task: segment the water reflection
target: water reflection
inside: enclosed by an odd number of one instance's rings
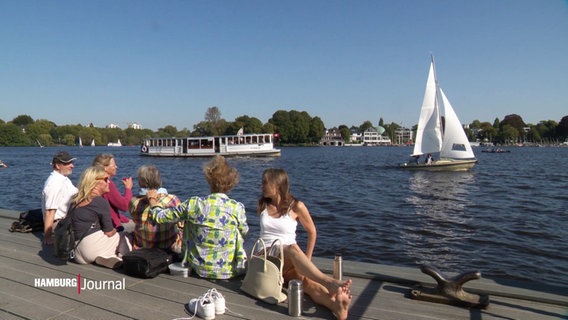
[[[466,209],[471,204],[471,193],[475,185],[475,174],[470,172],[414,172],[409,179],[409,193],[404,200],[413,207],[413,217],[417,222],[409,226],[403,235],[404,251],[418,263],[429,263],[447,266],[460,264],[458,254],[464,251],[459,248],[464,241],[475,233],[475,229],[471,228],[473,217]]]

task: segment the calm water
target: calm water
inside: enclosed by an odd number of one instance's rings
[[[344,259],[414,267],[424,263],[434,264],[444,271],[462,272],[479,269],[485,278],[500,277],[535,281],[568,287],[568,173],[567,169],[568,148],[513,148],[511,153],[491,154],[475,149],[479,163],[472,172],[461,173],[425,172],[410,172],[397,169],[392,165],[405,161],[411,149],[403,147],[370,147],[283,148],[282,157],[275,159],[255,159],[239,158],[230,160],[241,172],[241,182],[230,195],[245,204],[249,213],[250,238],[257,237],[259,228],[255,205],[260,192],[260,180],[263,169],[271,167],[284,167],[291,176],[292,192],[308,206],[318,229],[318,235],[315,256],[332,257],[335,252],[342,252]],[[138,147],[109,148],[105,147],[64,148],[78,159],[71,179],[76,183],[82,170],[89,165],[97,153],[110,152],[116,156],[119,168],[116,180],[123,176],[135,176],[139,165],[153,163],[159,167],[168,190],[184,199],[190,196],[208,194],[208,188],[201,172],[205,159],[151,158],[138,156]],[[44,181],[51,171],[49,163],[53,154],[62,148],[36,148],[0,148],[0,158],[11,167],[0,170],[0,208],[23,210],[40,207],[40,196]],[[300,244],[305,242],[305,234],[299,233]]]

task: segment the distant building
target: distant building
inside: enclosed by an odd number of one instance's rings
[[[143,127],[139,124],[135,123],[129,123],[128,128],[136,129],[137,130],[141,130],[142,128]]]
[[[117,125],[112,123],[108,125],[105,127],[113,129],[116,128],[121,128]]]
[[[408,144],[412,144],[413,142],[413,134],[412,129],[401,127],[399,127],[395,132],[395,137],[396,139],[395,144],[399,145]]]
[[[364,145],[369,146],[391,145],[392,144],[391,139],[380,134],[379,133],[376,128],[370,127],[363,132],[362,141]]]
[[[331,128],[333,129],[326,129],[326,131],[324,135],[320,141],[319,144],[325,146],[341,146],[345,144],[345,142],[341,136],[341,135],[340,131],[336,128]]]

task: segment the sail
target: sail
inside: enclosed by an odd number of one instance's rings
[[[442,149],[440,153],[440,158],[465,159],[474,159],[475,157],[467,136],[464,131],[460,121],[458,118],[449,101],[440,87],[440,93],[443,102],[445,119],[445,125]]]
[[[79,139],[78,146],[82,147],[83,146],[81,137],[79,135]]]
[[[428,153],[433,153],[440,152],[442,141],[440,122],[440,113],[437,96],[437,86],[434,67],[434,63],[432,60],[431,64],[425,92],[420,115],[417,129],[416,138],[414,146],[413,155],[422,155]]]
[[[91,143],[91,146],[95,146],[95,140],[93,139]]]

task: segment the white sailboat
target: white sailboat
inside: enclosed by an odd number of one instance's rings
[[[121,147],[122,145],[120,141],[120,139],[118,139],[117,142],[109,142],[107,145],[107,146],[112,147]]]
[[[92,147],[96,146],[95,145],[95,140],[93,137],[91,144]]]
[[[83,147],[82,140],[83,139],[79,136],[78,146],[81,147]]]
[[[469,141],[458,118],[449,101],[442,90],[438,85],[436,75],[434,59],[432,58],[425,93],[421,110],[413,152],[411,156],[416,160],[401,165],[402,168],[414,170],[447,171],[465,171],[471,169],[477,162]],[[420,161],[419,157],[426,154],[439,154],[439,159],[434,161]],[[442,122],[442,114],[444,118]]]

